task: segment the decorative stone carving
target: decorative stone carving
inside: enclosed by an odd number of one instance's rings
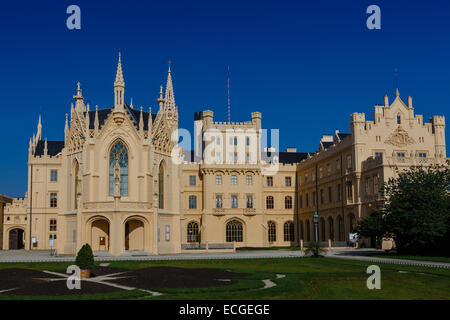
[[[385,143],[393,145],[399,147],[403,147],[411,144],[415,144],[416,143],[414,139],[409,136],[406,130],[405,130],[400,126],[386,139]]]

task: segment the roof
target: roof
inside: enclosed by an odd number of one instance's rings
[[[129,105],[125,104],[125,109],[130,116],[135,125],[138,130],[139,128],[139,124],[141,111],[139,110],[130,108]],[[103,126],[110,113],[112,112],[113,108],[109,108],[105,109],[97,109],[98,114],[99,128]],[[92,111],[89,111],[89,128],[94,130],[95,126],[95,114],[96,110]],[[142,111],[144,130],[148,130],[148,124],[149,112],[145,111]],[[155,120],[157,115],[152,113],[152,124]]]
[[[308,153],[302,152],[282,152],[278,153],[279,163],[286,164],[291,164],[298,163],[307,158],[308,157]],[[190,162],[194,162],[194,151],[192,150],[183,150],[184,160]],[[261,159],[267,162],[270,162],[271,153],[270,152],[266,153],[265,152],[261,153]]]
[[[50,156],[55,156],[61,152],[64,147],[64,141],[47,141],[47,154]],[[44,151],[45,141],[40,139],[37,143],[36,148],[34,154],[36,156],[40,156],[44,155]]]
[[[326,149],[333,145],[335,143],[333,142],[322,142],[322,145],[324,149]]]
[[[279,163],[286,164],[291,164],[298,163],[307,158],[308,157],[308,153],[302,152],[279,152],[278,155],[279,159]],[[265,153],[264,151],[261,155],[262,160],[270,162],[271,152]]]
[[[341,141],[345,139],[347,137],[351,135],[350,133],[338,133],[339,138]]]

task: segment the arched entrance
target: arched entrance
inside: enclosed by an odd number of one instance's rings
[[[140,220],[135,219],[131,219],[125,222],[125,250],[136,251],[144,251],[144,223]]]
[[[110,227],[108,219],[103,218],[99,218],[92,222],[91,233],[91,245],[93,251],[109,251],[109,231]]]
[[[24,249],[24,230],[19,228],[16,228],[9,231],[9,250],[15,250]]]

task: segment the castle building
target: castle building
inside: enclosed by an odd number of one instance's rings
[[[441,163],[445,162],[445,118],[435,116],[430,123],[423,123],[422,116],[414,115],[411,98],[406,106],[398,95],[390,107],[386,96],[384,106],[375,106],[374,121],[366,121],[364,114],[352,114],[349,134],[338,133],[323,137],[316,153],[297,152],[295,148],[289,148],[284,152],[265,146],[261,112],[253,112],[247,122],[217,122],[211,109],[194,114],[194,151],[179,145],[178,110],[175,99],[170,66],[164,95],[162,86],[157,100],[158,111],[136,109],[125,101],[125,84],[120,54],[114,86],[114,104],[109,108],[92,108],[85,104],[79,82],[70,113],[66,117],[63,141],[43,141],[41,117],[35,133],[29,143],[27,192],[24,198],[15,198],[5,205],[2,226],[3,249],[56,249],[59,254],[75,254],[83,244],[89,243],[95,252],[120,255],[136,252],[167,254],[186,252],[231,251],[238,247],[292,246],[311,239],[314,235],[312,218],[313,212],[319,212],[319,240],[338,246],[344,245],[356,220],[373,212],[379,199],[377,191],[382,182],[395,174],[394,167],[406,167],[423,163]]]
[[[330,240],[338,246],[344,245],[357,220],[374,213],[381,199],[380,187],[390,178],[397,176],[399,172],[412,166],[432,164],[443,164],[447,161],[445,138],[445,118],[441,116],[433,116],[428,123],[424,123],[422,115],[415,115],[411,96],[406,105],[401,99],[397,89],[395,100],[389,105],[388,97],[384,96],[384,105],[375,105],[372,121],[366,121],[364,113],[353,113],[350,118],[350,134],[343,134],[336,131],[333,135],[324,135],[319,143],[319,151],[307,159],[300,162],[297,167],[299,207],[298,211],[300,238],[308,241],[314,237],[313,222],[313,213],[318,212],[318,240],[325,244]],[[375,239],[365,239],[360,245],[375,246]],[[389,248],[390,242],[386,241],[382,244]]]

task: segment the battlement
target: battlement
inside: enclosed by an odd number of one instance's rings
[[[364,123],[365,121],[365,113],[353,113],[351,116],[351,122],[354,123]]]
[[[434,125],[432,126],[437,126],[437,125],[441,126],[445,126],[445,116],[437,116],[437,115],[430,118],[430,122]]]

